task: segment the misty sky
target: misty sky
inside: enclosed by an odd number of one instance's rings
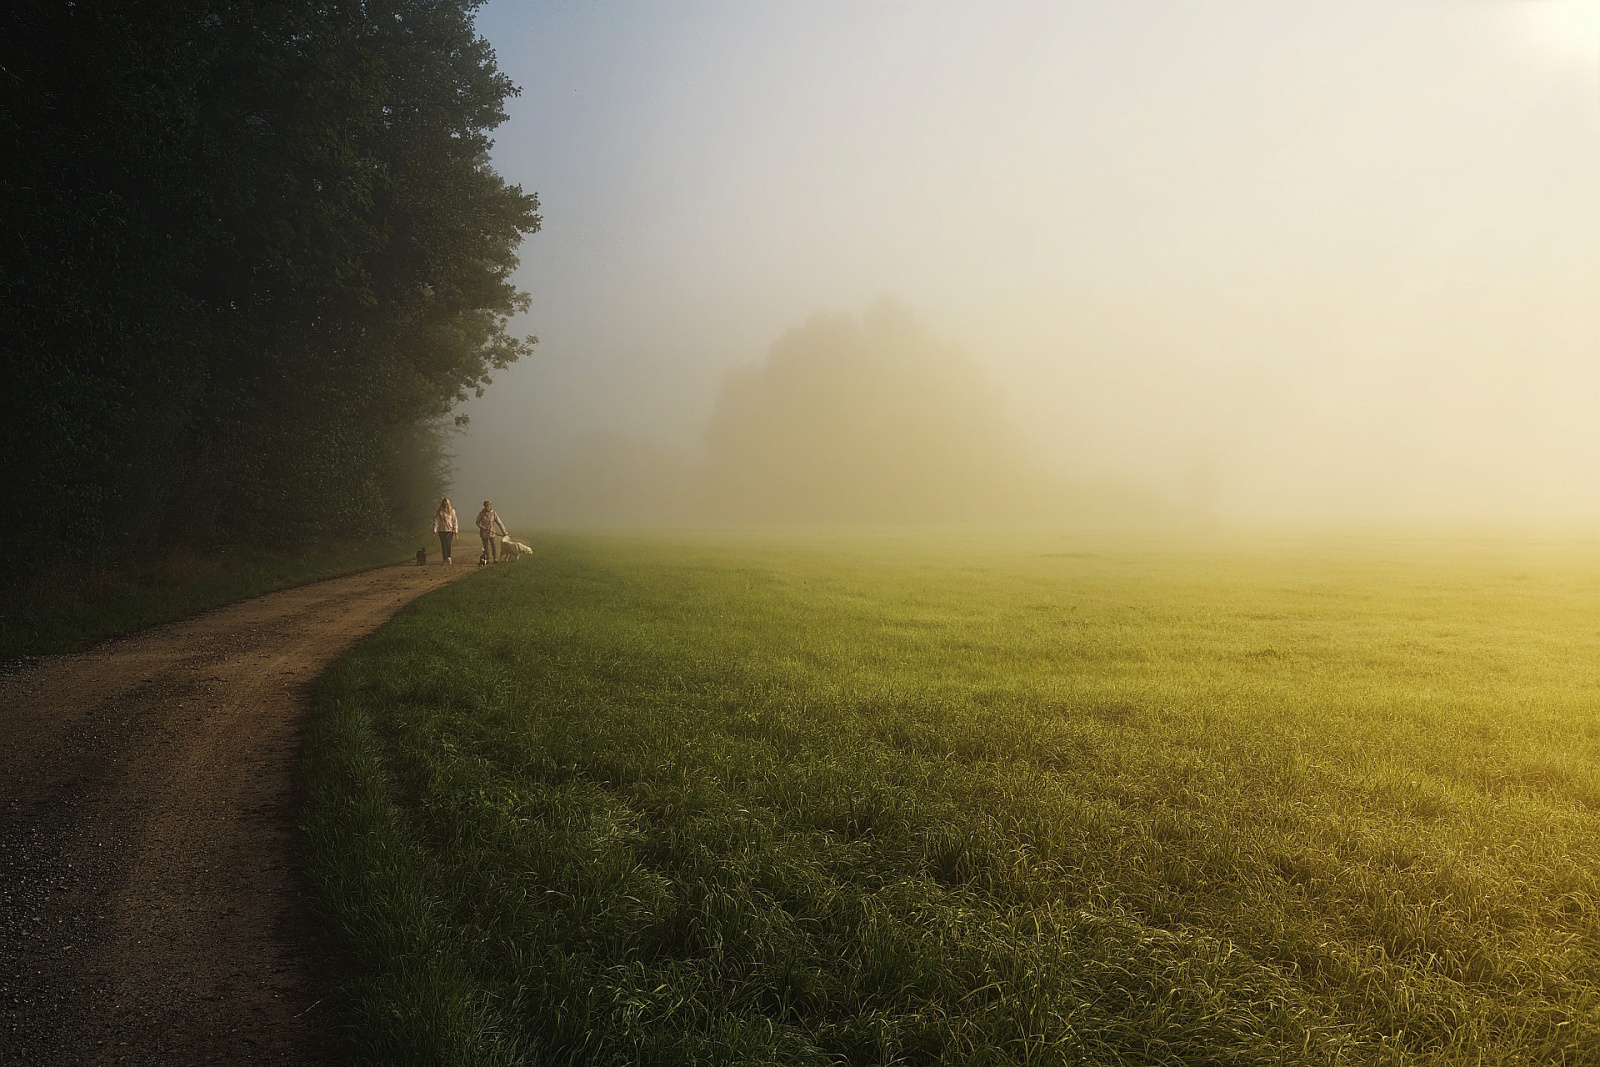
[[[537,518],[540,488],[597,434],[616,434],[691,457],[727,369],[763,359],[775,339],[817,312],[856,312],[890,294],[978,360],[1007,397],[1019,426],[1066,479],[1128,481],[1230,518],[1585,518],[1600,516],[1600,0],[1154,2],[762,2],[536,3],[494,0],[479,18],[504,70],[522,87],[494,153],[499,170],[542,196],[544,231],[524,244],[521,282],[534,296],[525,327],[542,338],[537,354],[466,406],[474,428],[458,445],[457,496],[503,500],[508,517]]]

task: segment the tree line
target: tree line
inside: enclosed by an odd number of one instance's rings
[[[0,447],[13,514],[0,528],[13,577],[26,572],[29,542],[43,532],[87,549],[149,552],[167,544],[247,540],[291,545],[311,535],[363,535],[403,525],[437,488],[442,431],[454,406],[533,346],[507,326],[528,299],[511,281],[519,241],[539,229],[538,199],[495,173],[487,154],[515,89],[474,27],[479,0],[14,0],[0,7],[0,415]]]

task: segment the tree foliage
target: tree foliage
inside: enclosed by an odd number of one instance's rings
[[[292,540],[313,532],[354,534],[393,525],[424,492],[440,419],[534,344],[507,331],[509,317],[527,305],[510,278],[521,238],[538,230],[537,197],[505,182],[489,165],[490,133],[505,120],[504,101],[516,92],[473,24],[479,0],[175,0],[171,2],[12,0],[0,13],[0,334],[5,382],[0,410],[0,445],[13,496],[51,529],[89,541],[149,546],[172,537]],[[11,557],[37,524],[12,522],[5,530]]]

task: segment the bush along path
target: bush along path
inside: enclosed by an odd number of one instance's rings
[[[279,592],[101,646],[89,653],[39,660],[0,679],[0,1064],[302,1064],[326,1062],[318,957],[299,871],[292,782],[308,688],[321,669],[417,596],[469,572],[471,568],[392,566]]]

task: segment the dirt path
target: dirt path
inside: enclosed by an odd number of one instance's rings
[[[332,660],[418,595],[474,570],[470,567],[391,567],[276,593],[105,645],[91,653],[42,660],[0,678],[0,1064],[312,1064],[324,1062],[318,956],[298,864],[292,776],[309,685]]]

